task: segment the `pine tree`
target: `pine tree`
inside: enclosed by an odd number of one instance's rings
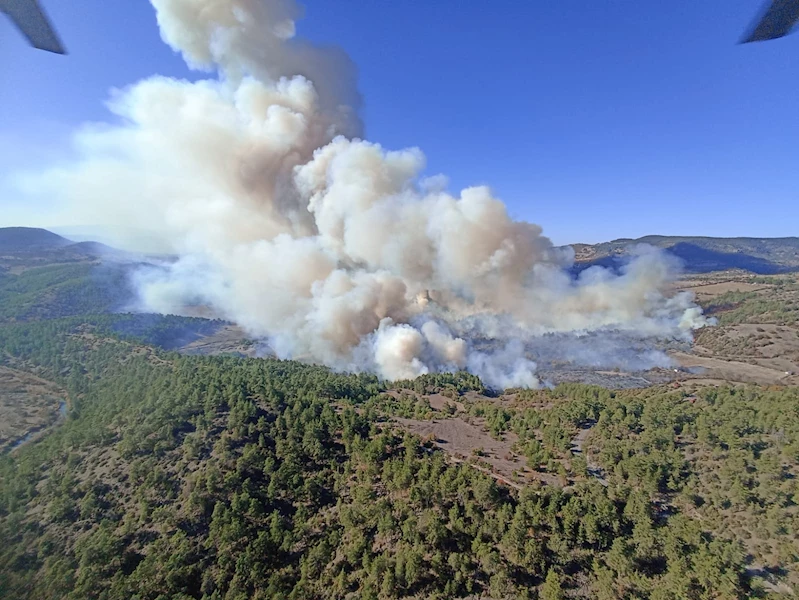
[[[551,568],[548,572],[544,583],[541,589],[540,596],[540,600],[565,600],[565,595],[562,586],[561,577],[555,569]]]

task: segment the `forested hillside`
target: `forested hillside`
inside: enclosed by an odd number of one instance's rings
[[[4,227],[0,229],[0,252],[11,252],[9,253],[39,251],[67,246],[71,243],[69,240],[45,229],[24,227]]]
[[[584,424],[596,421],[593,450],[607,476],[606,486],[587,474],[584,459],[565,461],[569,485],[511,488],[467,464],[453,464],[427,442],[402,432],[379,407],[383,386],[371,376],[336,375],[325,369],[292,362],[224,357],[183,357],[121,338],[104,322],[86,324],[73,319],[3,326],[0,333],[3,362],[45,375],[67,388],[70,418],[45,438],[4,457],[0,466],[1,553],[0,588],[3,598],[335,598],[456,597],[479,593],[495,598],[731,598],[764,597],[751,571],[779,565],[795,585],[796,467],[799,456],[799,395],[794,391],[711,389],[696,396],[660,390],[614,393],[585,386],[562,386],[550,392],[516,392],[513,403],[502,409],[485,397],[459,396],[473,412],[485,413],[497,436],[514,431],[533,465],[541,464],[536,451],[564,457],[569,438]],[[448,389],[457,395],[479,386],[479,381],[444,375],[429,378],[419,390]]]

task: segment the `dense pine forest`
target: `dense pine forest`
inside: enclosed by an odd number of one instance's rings
[[[568,486],[505,487],[468,464],[452,464],[426,441],[393,427],[382,391],[389,385],[369,376],[342,375],[294,362],[230,357],[184,357],[115,335],[108,316],[88,323],[73,319],[5,326],[0,331],[4,363],[33,370],[62,384],[68,393],[69,419],[41,440],[5,456],[0,467],[0,509],[3,545],[0,566],[0,589],[6,598],[332,598],[459,597],[482,593],[491,597],[690,598],[763,598],[769,591],[752,585],[751,571],[779,564],[795,578],[799,392],[710,387],[687,399],[684,392],[654,389],[621,393],[576,384],[548,391],[518,392],[505,409],[488,398],[466,402],[499,435],[513,431],[532,465],[564,455],[569,437],[585,422],[596,422],[593,444],[608,484],[586,475],[584,461],[569,461]],[[421,381],[418,389],[471,390],[481,384],[468,375],[437,375]]]

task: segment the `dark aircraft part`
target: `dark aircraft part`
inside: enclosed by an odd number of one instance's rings
[[[14,22],[19,29],[28,39],[31,44],[36,48],[59,54],[67,53],[37,0],[0,0],[0,11],[5,12]]]
[[[741,43],[772,40],[782,37],[788,34],[799,19],[799,0],[772,0],[771,4],[766,9],[762,15],[755,23],[749,34],[741,40]]]

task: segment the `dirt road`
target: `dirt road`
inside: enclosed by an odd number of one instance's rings
[[[592,460],[590,454],[585,453],[583,446],[596,422],[590,421],[583,426],[575,437],[571,441],[571,451],[574,456],[582,456],[586,459],[587,470],[588,474],[598,480],[600,484],[607,487],[608,483],[604,476],[604,473],[600,465]]]

